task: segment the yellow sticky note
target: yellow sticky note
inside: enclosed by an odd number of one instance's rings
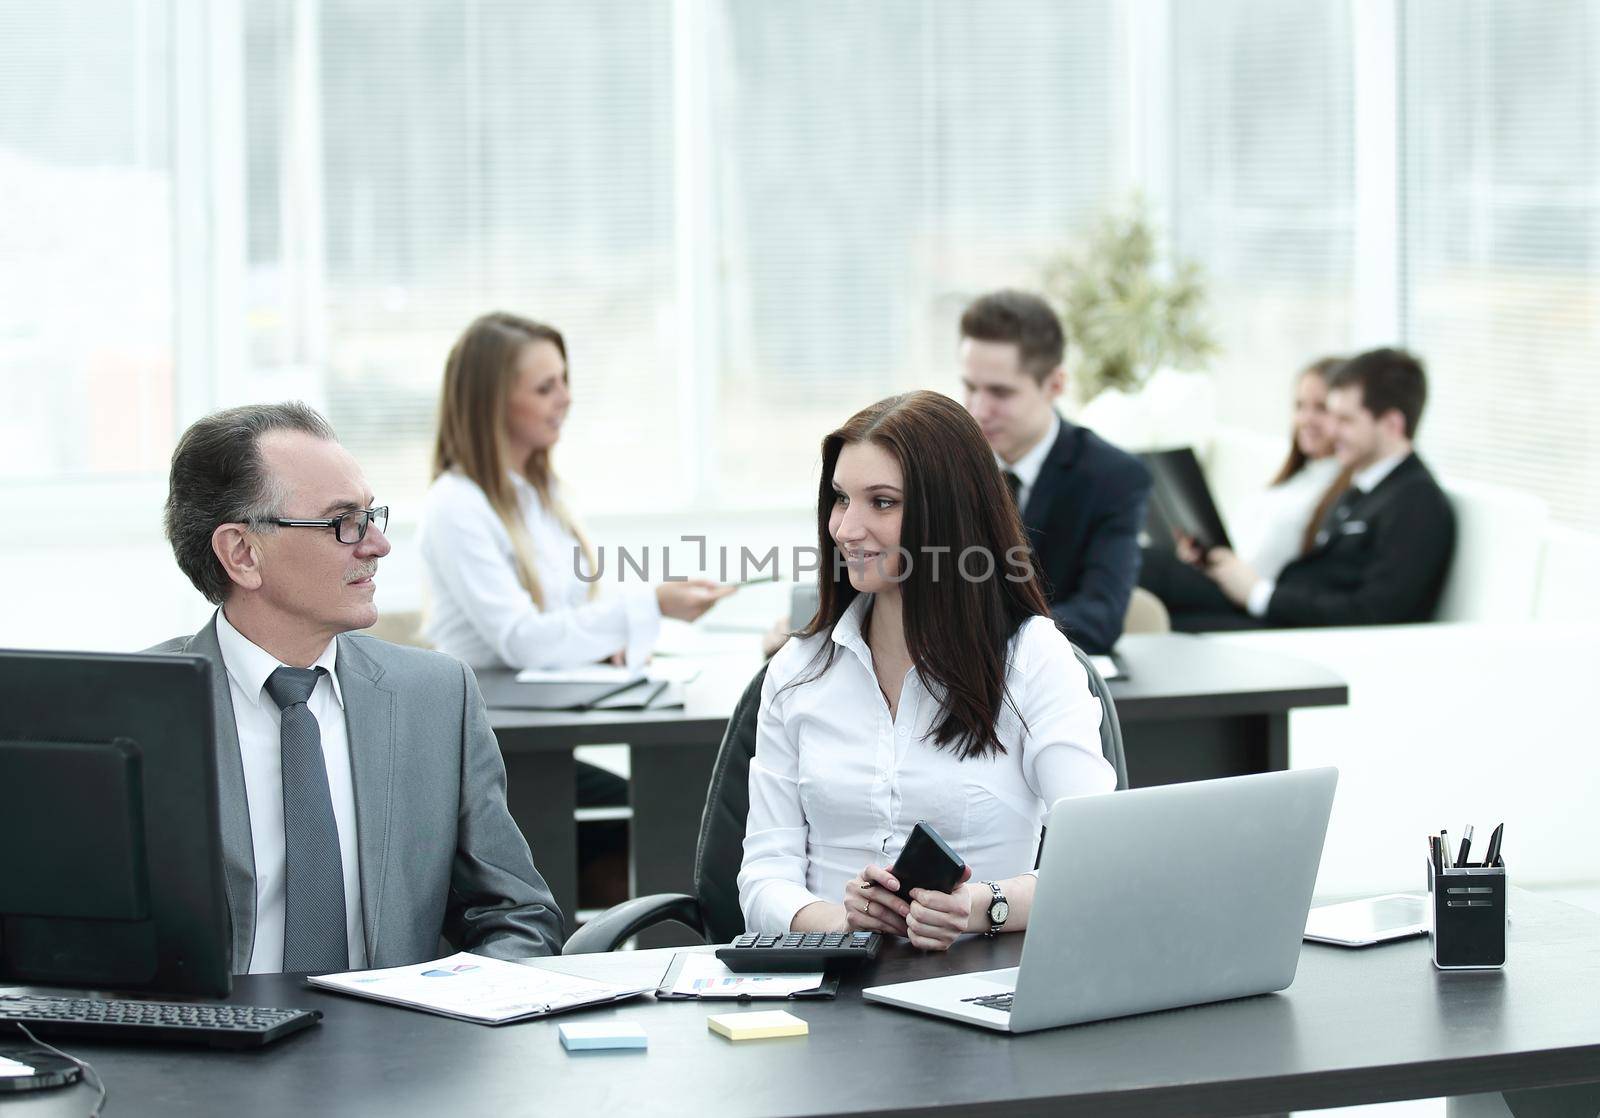
[[[707,1023],[710,1030],[735,1041],[808,1035],[807,1022],[784,1011],[763,1011],[713,1015],[708,1017]]]

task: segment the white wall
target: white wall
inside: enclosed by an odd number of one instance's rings
[[[1600,734],[1594,718],[1594,691],[1600,680],[1600,651],[1591,628],[1583,625],[1462,623],[1351,629],[1295,630],[1209,637],[1322,663],[1346,678],[1351,693],[1348,707],[1300,710],[1291,715],[1290,762],[1296,768],[1335,765],[1341,776],[1317,888],[1319,896],[1423,888],[1425,834],[1444,828],[1458,838],[1465,823],[1475,824],[1480,845],[1498,821],[1506,823],[1504,855],[1511,881],[1521,885],[1600,881],[1600,855],[1592,840],[1595,806],[1600,800]]]

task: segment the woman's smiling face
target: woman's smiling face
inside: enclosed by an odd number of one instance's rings
[[[845,559],[851,585],[860,593],[877,593],[898,588],[902,559],[899,551],[904,497],[904,480],[898,462],[883,448],[873,443],[858,443],[842,446],[831,479],[836,499],[829,520],[829,533]]]

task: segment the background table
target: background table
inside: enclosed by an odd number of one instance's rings
[[[622,742],[631,746],[633,894],[692,890],[693,860],[708,777],[732,708],[762,661],[750,654],[710,657],[700,678],[689,686],[685,708],[656,711],[547,712],[510,709],[496,704],[517,686],[510,671],[482,671],[479,677],[507,765],[510,805],[564,914],[576,912],[576,857],[573,746]],[[1294,708],[1345,704],[1349,692],[1338,675],[1314,663],[1182,634],[1125,636],[1116,649],[1129,677],[1109,683],[1123,731],[1131,784],[1143,786],[1283,769],[1288,766],[1288,714]]]
[[[731,1003],[641,1001],[584,1013],[584,1019],[621,1018],[644,1025],[649,1051],[566,1054],[551,1020],[491,1028],[311,991],[289,975],[241,978],[234,1001],[320,1008],[324,1025],[253,1054],[74,1043],[68,1048],[92,1060],[109,1085],[111,1116],[326,1114],[404,1116],[449,1114],[810,1115],[951,1113],[1176,1116],[1233,1115],[1592,1083],[1600,1072],[1600,916],[1514,890],[1509,966],[1502,972],[1441,974],[1430,967],[1425,939],[1356,951],[1307,943],[1294,984],[1283,993],[1011,1037],[862,1001],[861,986],[1015,964],[1023,936],[966,939],[946,955],[923,954],[898,941],[875,964],[846,979],[835,1001],[780,1003],[811,1026],[809,1037],[733,1045],[706,1030],[706,1015],[740,1009]],[[654,984],[671,956],[670,950],[544,960],[540,966]],[[1600,1088],[1517,1096],[1518,1118],[1596,1113]],[[79,1086],[5,1106],[7,1118],[86,1114],[91,1092]]]

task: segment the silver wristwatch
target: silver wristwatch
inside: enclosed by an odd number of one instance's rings
[[[986,883],[991,891],[992,899],[987,911],[990,926],[986,935],[993,936],[1001,932],[1009,916],[1009,904],[997,883],[991,881]]]

